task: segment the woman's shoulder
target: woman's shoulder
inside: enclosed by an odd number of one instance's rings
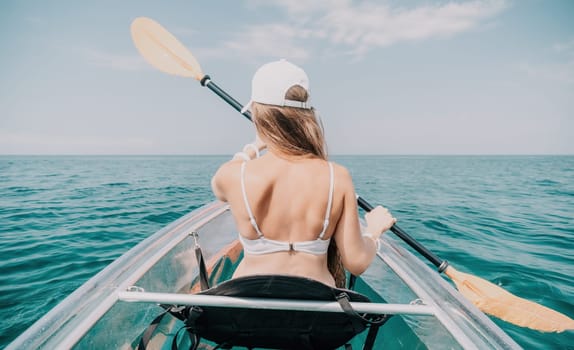
[[[337,181],[344,184],[348,184],[352,185],[352,178],[351,174],[348,169],[344,166],[335,162],[331,161],[329,162],[333,165],[333,169],[334,175]]]
[[[351,176],[349,170],[344,166],[340,164],[333,161],[329,161],[333,166],[334,173],[337,175],[347,176],[349,177]]]
[[[225,186],[225,184],[229,182],[239,178],[239,173],[241,165],[241,162],[237,161],[228,161],[220,166],[216,172],[213,177],[213,181],[221,185]]]
[[[219,169],[217,171],[218,174],[224,175],[228,175],[232,174],[236,172],[236,169],[239,169],[241,165],[241,162],[236,160],[232,160],[224,163],[220,165]]]

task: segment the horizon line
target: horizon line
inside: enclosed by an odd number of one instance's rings
[[[15,153],[1,154],[0,152],[0,157],[24,157],[28,156],[33,157],[63,157],[67,156],[74,157],[111,157],[115,156],[122,157],[127,157],[131,156],[135,157],[139,156],[144,157],[159,157],[164,156],[168,157],[187,156],[211,156],[218,157],[231,156],[231,154],[221,153],[203,153],[199,154],[187,153],[163,153],[151,154],[139,153],[135,154],[111,153],[108,154],[104,153],[100,154],[92,153],[85,154],[63,153],[59,154],[53,153],[46,154],[24,153]],[[337,154],[330,154],[329,156],[337,157],[344,156],[401,156],[574,156],[574,153],[376,153],[339,153]]]

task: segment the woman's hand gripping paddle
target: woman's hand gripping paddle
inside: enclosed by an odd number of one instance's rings
[[[574,320],[558,312],[543,306],[516,296],[493,284],[479,277],[457,271],[452,267],[432,253],[395,225],[390,230],[420,253],[449,277],[455,284],[461,293],[482,311],[516,325],[546,332],[561,332],[565,330],[574,330]],[[198,62],[191,53],[170,33],[158,23],[148,18],[141,17],[134,20],[131,27],[132,38],[136,46],[142,55],[151,65],[164,72],[183,77],[192,77],[197,80],[204,86],[209,88],[238,111],[242,110],[242,105],[212,82],[208,76],[204,75]],[[359,196],[359,205],[366,211],[373,207]],[[251,120],[250,112],[244,112],[243,116]]]

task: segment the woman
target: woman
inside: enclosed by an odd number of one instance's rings
[[[233,277],[260,274],[272,274],[295,275],[314,279],[335,287],[335,280],[328,268],[327,250],[332,239],[336,242],[343,266],[352,274],[359,275],[369,266],[377,251],[377,243],[381,234],[392,226],[396,221],[385,208],[379,207],[364,216],[368,225],[362,235],[359,220],[355,192],[350,174],[343,166],[328,162],[323,132],[313,109],[309,104],[309,84],[307,76],[302,69],[284,60],[267,63],[255,73],[252,83],[252,99],[245,107],[251,109],[256,131],[255,143],[248,144],[229,161],[221,166],[212,179],[212,189],[217,198],[229,203],[244,250],[244,257]],[[260,152],[265,149],[266,153],[260,157]]]

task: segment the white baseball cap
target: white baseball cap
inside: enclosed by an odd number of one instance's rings
[[[306,102],[297,101],[286,99],[285,95],[292,86],[299,85],[309,92],[309,80],[305,72],[299,67],[291,63],[284,59],[268,63],[260,67],[253,76],[251,99],[243,108],[241,114],[250,109],[252,102],[256,102],[269,105],[294,107],[307,109],[311,109],[310,103]]]

